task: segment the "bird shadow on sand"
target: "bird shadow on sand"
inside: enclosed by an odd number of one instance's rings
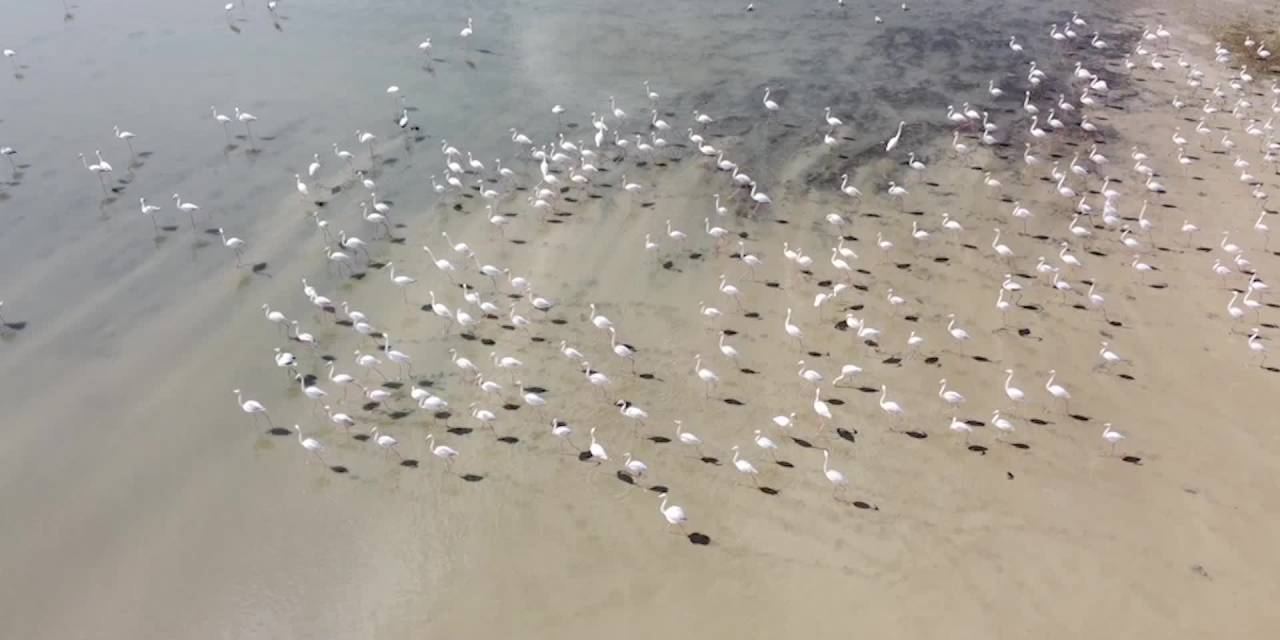
[[[880,511],[879,506],[868,502],[860,500],[849,500],[841,498],[835,499],[839,503],[855,507],[856,508],[864,510]]]

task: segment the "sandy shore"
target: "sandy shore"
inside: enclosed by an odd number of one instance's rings
[[[587,195],[573,188],[547,217],[533,212],[521,191],[496,209],[516,214],[499,236],[479,198],[414,194],[393,202],[400,243],[375,242],[372,257],[418,279],[405,304],[384,270],[369,269],[361,281],[326,272],[306,202],[280,197],[255,230],[252,259],[266,261],[275,249],[306,242],[317,258],[272,266],[270,280],[223,265],[217,292],[122,330],[175,350],[162,374],[121,381],[109,359],[87,363],[18,409],[8,451],[43,448],[39,426],[81,415],[57,399],[69,391],[87,403],[110,403],[136,388],[124,419],[82,426],[103,444],[8,456],[2,477],[15,495],[76,481],[57,503],[25,500],[0,560],[16,576],[0,597],[14,634],[26,637],[393,637],[424,632],[479,637],[755,637],[793,633],[833,639],[860,632],[971,637],[1261,637],[1280,623],[1268,603],[1280,590],[1269,548],[1280,503],[1269,488],[1280,450],[1263,401],[1280,376],[1248,352],[1247,328],[1276,332],[1271,302],[1235,323],[1226,314],[1230,292],[1211,269],[1224,230],[1265,278],[1279,261],[1253,226],[1260,208],[1216,140],[1229,133],[1269,190],[1277,179],[1228,109],[1207,120],[1216,133],[1197,139],[1198,112],[1168,106],[1182,87],[1177,55],[1205,70],[1207,87],[1227,78],[1212,60],[1212,41],[1171,14],[1161,18],[1177,34],[1163,73],[1108,64],[1114,108],[1091,109],[1108,169],[1070,182],[1101,213],[1100,173],[1112,176],[1120,213],[1155,271],[1141,275],[1130,266],[1135,254],[1099,221],[1087,242],[1071,236],[1072,207],[1043,176],[1095,144],[1081,132],[1036,147],[1044,165],[1025,169],[1020,134],[993,151],[968,135],[969,154],[958,158],[945,139],[914,137],[895,152],[842,157],[821,147],[820,135],[773,124],[748,136],[818,138],[760,184],[775,203],[753,213],[745,192],[726,202],[731,215],[715,216],[711,195],[732,193],[728,177],[687,148],[669,148],[658,162],[610,164]],[[417,382],[451,403],[444,422],[413,408],[406,385],[384,406],[365,410],[351,397],[342,410],[396,437],[410,466],[329,425],[270,359],[272,347],[289,348],[333,395],[319,354],[335,356],[338,370],[362,377],[351,352],[376,347],[307,302],[299,289],[302,276],[334,301],[348,301],[413,358]],[[485,263],[508,267],[557,305],[545,316],[520,300],[515,310],[533,322],[527,331],[484,319],[465,340],[422,307],[430,289],[444,305],[475,309],[421,251],[423,243],[462,267],[441,236],[468,243]],[[231,404],[236,386],[268,406],[276,426],[302,425],[342,474],[310,460],[292,435],[265,434]],[[265,301],[294,318],[323,345],[317,352],[281,337],[259,311]],[[655,486],[665,486],[709,544],[692,544],[663,520]],[[1053,263],[1064,239],[1084,265],[1059,272],[1074,290],[1061,294],[1034,270],[1039,255]],[[593,302],[635,350],[637,376],[586,317]],[[563,339],[614,380],[603,397],[557,349]],[[763,265],[752,272],[736,257],[736,239],[718,251],[702,229],[707,218],[735,233]],[[500,398],[483,393],[449,362],[454,348],[507,388]],[[821,391],[835,417],[819,434],[811,385],[796,374],[801,359],[826,378]],[[1167,194],[1149,194],[1129,165],[1134,144],[1149,154]],[[360,185],[348,181],[324,212],[350,230]],[[10,338],[6,353],[25,363],[57,343],[40,334]],[[510,291],[469,270],[456,276],[507,312]],[[1017,306],[1003,316],[994,305],[1006,272],[1025,287]],[[873,346],[836,327],[847,311],[883,333]],[[752,172],[743,138],[712,125],[713,139]],[[840,235],[859,256],[848,278],[827,261]],[[824,447],[851,484],[836,498],[822,471]],[[462,452],[451,471],[428,453],[426,433]],[[594,426],[611,459],[601,466],[579,459]],[[546,408],[522,407],[513,380],[545,389]],[[838,174],[850,165],[865,196],[859,204],[838,192]],[[1068,412],[1043,390],[1050,369],[1073,394]],[[1029,120],[1012,105],[995,116],[1003,138]],[[628,451],[650,468],[631,484],[616,476]],[[1170,135],[1179,126],[1196,161],[1183,173]],[[842,279],[855,286],[817,310],[813,295]],[[709,395],[694,373],[694,353],[721,378]],[[940,377],[968,399],[954,412],[937,396]],[[808,275],[782,257],[784,241],[815,261]],[[621,398],[647,410],[649,419],[635,426],[612,403]],[[466,414],[472,401],[499,416],[489,433]],[[881,384],[907,415],[895,421],[877,405]],[[734,445],[760,470],[755,480],[733,471]],[[720,355],[715,329],[730,329],[739,363]],[[705,442],[698,450],[674,442],[676,419]],[[988,423],[995,408],[1009,415],[1016,431],[1000,435]],[[549,433],[553,416],[572,426],[571,449]],[[1005,397],[1006,368],[1029,400],[1016,406]],[[489,364],[490,352],[525,362],[515,375]],[[1100,438],[1104,422],[1128,435],[1115,452]],[[1017,258],[1001,261],[990,248],[995,227]],[[1129,362],[1099,369],[1102,340]],[[801,348],[783,332],[787,308],[805,335]],[[848,386],[829,384],[845,363],[863,368]],[[953,415],[979,423],[967,437],[947,429]],[[716,289],[720,274],[741,290],[740,305]],[[90,544],[69,544],[75,530],[108,531]],[[1089,308],[1086,279],[1106,298],[1105,311]],[[972,337],[959,343],[946,331],[949,313]],[[1025,226],[1010,216],[1014,199],[1035,213]],[[130,283],[98,292],[104,302],[127,298]],[[909,189],[900,205],[884,193],[890,179]],[[909,150],[929,164],[921,175],[902,165]],[[757,428],[779,445],[772,455],[752,442]],[[1256,106],[1270,103],[1269,82],[1252,84]],[[1153,230],[1139,232],[1137,215],[1145,199]],[[725,313],[711,322],[697,313],[702,300]],[[953,235],[940,227],[945,211],[966,229]],[[782,431],[769,419],[793,412],[796,426]],[[689,236],[682,244],[666,236],[667,220]],[[398,140],[378,148],[383,159],[403,153]],[[1225,285],[1243,291],[1248,277],[1234,272]],[[823,218],[833,211],[850,221],[838,230]],[[199,343],[181,343],[193,325],[205,332]],[[1185,219],[1202,229],[1189,239],[1178,232]],[[912,330],[926,341],[913,354],[906,345]],[[1064,75],[1071,67],[1061,58],[1043,66]],[[623,172],[641,193],[622,192]],[[912,221],[931,237],[912,239]],[[984,187],[986,170],[1004,186]]]

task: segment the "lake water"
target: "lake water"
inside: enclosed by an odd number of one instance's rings
[[[402,474],[325,424],[270,360],[272,346],[291,346],[260,316],[263,302],[283,309],[326,343],[341,343],[342,369],[353,370],[347,351],[373,348],[304,303],[299,277],[362,309],[396,309],[400,292],[327,274],[310,211],[369,240],[377,231],[357,217],[365,193],[331,149],[335,142],[368,167],[370,150],[352,132],[377,134],[375,178],[406,246],[374,241],[374,253],[445,289],[417,247],[447,227],[539,280],[574,320],[591,300],[612,303],[610,316],[644,318],[646,343],[682,372],[689,365],[662,341],[668,309],[701,297],[610,259],[625,255],[642,261],[637,224],[608,217],[640,206],[613,190],[575,215],[601,223],[566,235],[524,229],[530,248],[513,248],[492,236],[477,198],[438,197],[428,178],[442,179],[442,139],[492,166],[498,156],[528,184],[537,170],[510,140],[512,126],[539,142],[591,140],[590,112],[608,113],[610,95],[631,115],[622,131],[648,134],[644,80],[660,93],[659,112],[672,123],[669,177],[652,166],[613,169],[606,181],[619,187],[621,172],[662,190],[639,215],[674,219],[693,236],[711,208],[707,172],[694,172],[684,133],[697,109],[718,119],[709,130],[782,206],[768,215],[799,222],[830,204],[841,172],[872,194],[895,169],[882,152],[899,119],[909,123],[901,146],[941,163],[950,134],[941,107],[989,103],[987,79],[1006,85],[995,119],[1017,112],[1027,59],[1008,55],[1010,33],[1046,59],[1054,56],[1043,26],[1068,15],[1044,3],[948,0],[900,9],[898,2],[760,2],[753,13],[735,1],[344,2],[284,0],[273,16],[260,1],[224,14],[218,2],[80,1],[63,13],[56,2],[17,3],[3,10],[0,45],[18,50],[17,68],[0,76],[0,146],[14,146],[19,168],[0,185],[0,291],[6,321],[25,325],[1,334],[0,551],[0,627],[7,638],[372,637],[439,632],[578,637],[618,628],[625,638],[681,627],[714,637],[717,617],[746,616],[723,627],[750,631],[750,612],[788,605],[784,618],[831,638],[817,606],[800,603],[807,585],[841,589],[842,578],[888,575],[899,549],[856,567],[795,551],[811,534],[785,517],[769,517],[765,533],[715,534],[724,551],[715,564],[660,535],[656,498],[627,508],[609,470],[585,477],[573,456],[552,466],[523,466],[511,449],[492,445],[464,454],[488,461],[483,482],[436,487]],[[278,426],[303,421],[352,471],[347,479],[306,466],[293,440],[250,431],[228,392],[237,386],[269,406]],[[451,370],[430,313],[386,325],[415,346],[415,365],[439,381]],[[318,153],[325,192],[301,200],[292,184]],[[838,152],[821,152],[824,106],[844,120]],[[76,156],[97,151],[114,167],[103,189]],[[256,115],[252,141],[238,122],[222,130],[209,107],[231,116],[235,107]],[[243,269],[218,240],[217,227],[249,241]],[[388,85],[398,85],[417,130],[402,134]],[[726,480],[709,491],[727,504],[714,521],[736,523]],[[202,207],[193,225],[171,205],[173,193]],[[139,197],[161,206],[158,233],[139,211]],[[872,525],[862,533],[889,540],[907,525]],[[702,618],[694,597],[721,590],[735,599],[715,599]],[[529,217],[525,192],[498,207]],[[763,118],[764,87],[782,107],[777,117]],[[135,154],[111,133],[116,126],[136,133]],[[555,282],[580,250],[579,278]],[[472,38],[457,38],[468,17],[475,19]],[[585,445],[587,429],[574,420],[576,445]],[[472,222],[450,222],[456,202]],[[435,46],[428,58],[416,46],[428,36]],[[671,394],[652,401],[678,407],[684,401]],[[602,422],[611,411],[592,411],[582,420]],[[612,359],[595,334],[584,341]],[[606,487],[590,495],[582,478]]]

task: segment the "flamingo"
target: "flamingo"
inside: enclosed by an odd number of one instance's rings
[[[1045,389],[1053,396],[1064,401],[1064,410],[1069,410],[1069,401],[1071,397],[1069,392],[1062,386],[1054,383],[1056,376],[1056,370],[1049,370],[1050,376],[1045,384]]]
[[[274,429],[274,425],[264,405],[256,400],[244,400],[240,389],[233,389],[232,392],[237,396],[237,402],[240,406],[241,410],[250,416],[254,426],[257,422],[257,415],[260,414],[267,420],[269,425]]]

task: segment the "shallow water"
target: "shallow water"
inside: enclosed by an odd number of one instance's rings
[[[625,637],[770,629],[844,637],[823,622],[835,607],[859,603],[846,622],[934,631],[956,623],[1013,633],[1058,592],[1108,576],[1083,542],[1093,517],[1120,529],[1102,557],[1122,558],[1150,514],[1105,491],[1122,466],[1092,455],[1096,434],[1034,433],[1035,463],[1009,459],[1000,444],[958,458],[943,417],[921,418],[919,442],[892,431],[858,388],[832,391],[847,439],[814,435],[807,394],[789,362],[803,356],[830,377],[846,359],[857,359],[912,409],[931,400],[937,371],[872,365],[890,354],[860,351],[826,329],[844,315],[810,308],[814,284],[781,268],[780,241],[802,244],[821,266],[832,236],[821,215],[849,209],[834,189],[846,171],[869,196],[852,234],[873,290],[843,304],[877,304],[887,282],[907,294],[939,349],[947,307],[965,316],[966,326],[998,326],[988,257],[959,249],[880,258],[872,240],[879,230],[907,248],[906,217],[883,194],[884,184],[907,171],[881,153],[898,120],[910,121],[899,151],[919,151],[939,188],[909,178],[905,212],[926,211],[931,230],[942,206],[971,224],[978,247],[990,240],[983,227],[1012,205],[987,198],[968,161],[948,160],[945,104],[989,104],[985,80],[995,77],[1007,92],[991,115],[1014,128],[1026,61],[1007,55],[1007,35],[1016,33],[1041,60],[1054,58],[1040,25],[1067,17],[1037,2],[950,2],[902,13],[895,3],[792,3],[745,13],[739,3],[283,3],[275,20],[263,7],[234,11],[136,0],[75,8],[64,22],[53,4],[7,8],[0,44],[21,51],[19,77],[3,77],[0,144],[18,147],[20,170],[0,191],[0,268],[6,320],[28,323],[0,336],[6,375],[0,402],[11,416],[0,444],[1,565],[24,577],[0,593],[0,618],[21,637],[383,637],[417,631],[581,637],[609,627]],[[501,415],[494,431],[446,436],[463,454],[450,476],[421,443],[427,429],[446,439],[430,417],[343,409],[396,435],[416,470],[329,426],[269,358],[279,345],[307,360],[306,374],[327,373],[306,347],[286,340],[259,315],[265,302],[299,320],[346,372],[359,375],[349,353],[374,348],[301,297],[299,278],[369,314],[451,406],[450,427],[478,427],[465,413],[473,399]],[[630,115],[622,130],[647,134],[642,80],[652,81],[673,148],[637,167],[635,157],[615,165],[554,224],[542,224],[520,191],[497,208],[517,215],[503,238],[490,230],[480,197],[436,196],[442,138],[491,166],[499,155],[530,184],[537,167],[514,156],[509,127],[548,142],[561,125],[568,140],[590,139],[590,111],[606,113],[611,94]],[[431,288],[452,308],[463,300],[417,248],[425,242],[446,256],[443,229],[558,302],[556,326],[522,303],[537,328],[527,335],[488,322],[475,332],[494,346],[439,336],[438,319],[417,309]],[[1029,320],[1027,341],[983,336],[961,354],[940,350],[940,368],[977,401],[998,399],[1001,363],[1037,373],[1051,360],[1080,388],[1092,366],[1098,331],[1063,316]],[[695,108],[718,118],[709,131],[778,203],[756,214],[739,194],[720,223],[742,232],[814,339],[800,356],[779,335],[784,307],[737,262],[715,254],[699,230],[726,178],[681,146]],[[552,411],[508,410],[465,385],[447,359],[450,347],[485,365],[490,351],[525,359],[523,382],[544,387]],[[318,209],[331,224],[372,242],[372,256],[418,278],[409,307],[379,269],[357,282],[326,270],[310,212]],[[786,411],[803,411],[803,430],[854,482],[835,510],[815,453],[774,432],[794,473],[753,448],[750,433]],[[544,433],[553,414],[569,420],[577,449],[597,425],[615,461],[628,449],[654,469],[637,487],[615,480],[616,466],[594,467]],[[654,420],[635,433],[551,347],[567,339],[616,381],[610,393],[647,407]],[[357,218],[364,191],[330,150],[336,141],[368,168],[405,244],[372,241],[378,230]],[[231,402],[234,386],[268,406],[277,428],[297,423],[327,444],[327,473],[290,439],[253,428]],[[692,310],[702,298],[726,311],[754,374],[733,373]],[[974,157],[1034,203],[1049,199],[1036,177],[1020,175],[1018,139]],[[652,484],[666,485],[710,544],[704,549],[663,531]],[[580,320],[594,301],[638,350],[639,378],[609,352],[607,337]],[[1086,392],[1082,411],[1133,418],[1112,391],[1119,378]],[[299,199],[291,181],[317,153],[323,165],[318,183],[342,190]],[[750,450],[768,496],[728,471],[731,443]],[[712,442],[700,456],[645,437],[674,437],[673,418]],[[75,156],[98,148],[115,167],[107,195]],[[1150,359],[1174,328],[1152,321],[1148,339],[1130,338],[1125,355]],[[708,401],[691,372],[696,349],[725,380]],[[251,140],[237,123],[225,135],[207,110],[230,114],[235,105],[258,116]],[[837,151],[821,148],[823,105],[845,121]],[[418,132],[398,132],[389,84],[401,86]],[[210,230],[220,227],[250,242],[242,269]],[[746,290],[741,318],[713,285],[720,272]],[[1163,556],[1136,559],[1117,583],[1128,586],[1170,561]],[[982,615],[1025,589],[1032,604],[1001,622]],[[169,205],[173,192],[203,207],[193,226]],[[137,210],[138,196],[163,206],[158,235]],[[662,234],[667,217],[691,237],[678,251]],[[136,157],[109,133],[115,124],[138,134]],[[1140,306],[1115,290],[1112,312],[1129,320]],[[1044,213],[1031,231],[1062,235],[1065,222]],[[467,280],[504,309],[509,302],[473,273]],[[764,86],[783,106],[776,118],[762,118]],[[1036,487],[1024,493],[999,493],[1014,473]],[[1122,286],[1118,250],[1100,279]],[[638,197],[619,193],[623,172],[646,189]],[[472,15],[477,31],[464,49],[455,34]],[[373,150],[354,141],[356,128],[379,135]],[[436,44],[429,64],[415,47],[427,35]],[[1055,522],[1067,503],[1086,524]],[[513,402],[516,377],[493,372]],[[646,232],[663,245],[657,257],[643,251]],[[962,606],[944,604],[953,592],[975,593]],[[891,316],[881,308],[866,313],[878,327]],[[1168,488],[1148,474],[1138,488]],[[1044,335],[1073,346],[1038,345]],[[569,109],[559,126],[551,105]]]

